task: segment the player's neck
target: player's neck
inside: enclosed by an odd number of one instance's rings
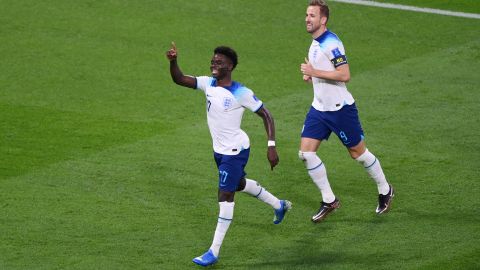
[[[217,86],[223,87],[227,87],[232,85],[232,83],[231,76],[226,76],[222,78],[217,78]]]
[[[319,37],[327,31],[327,27],[322,25],[316,32],[312,33],[312,38],[315,39]]]

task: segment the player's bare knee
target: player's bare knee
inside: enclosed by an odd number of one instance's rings
[[[234,200],[234,198],[235,192],[225,191],[223,190],[219,190],[218,195],[218,202],[233,202]]]
[[[299,159],[303,161],[305,161],[304,152],[303,153],[300,149],[299,151],[298,154]]]
[[[350,153],[351,158],[355,160],[362,155],[357,152],[350,151],[349,153]]]
[[[357,149],[351,148],[347,150],[349,151],[349,153],[351,157],[351,158],[356,160],[357,159],[361,156],[366,152],[366,149]]]
[[[298,154],[300,160],[305,161],[309,161],[307,160],[313,159],[318,156],[317,155],[316,152],[305,152],[300,150]]]

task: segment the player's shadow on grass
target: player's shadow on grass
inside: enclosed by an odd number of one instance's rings
[[[380,227],[389,227],[396,219],[389,216],[378,216],[374,213],[370,215],[348,215],[339,211],[320,224],[311,223],[311,227],[304,223],[300,228],[294,225],[291,231],[296,232],[299,237],[293,237],[288,244],[274,250],[263,258],[260,262],[252,262],[238,263],[231,265],[233,269],[271,269],[320,269],[327,266],[331,268],[337,265],[352,265],[352,270],[356,264],[364,269],[368,269],[366,262],[375,264],[378,262],[371,262],[371,256],[370,252],[357,252],[354,246],[362,242],[363,236],[369,232],[373,232]],[[384,258],[393,255],[387,248],[379,254]],[[342,232],[349,232],[341,237],[334,236]],[[301,231],[301,235],[297,233]]]

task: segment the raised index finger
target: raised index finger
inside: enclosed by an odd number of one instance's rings
[[[176,45],[174,41],[171,42],[172,48],[173,49],[176,51],[177,50]]]

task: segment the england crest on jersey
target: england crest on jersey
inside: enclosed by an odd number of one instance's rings
[[[224,110],[228,110],[231,106],[233,102],[232,98],[226,97],[223,100],[223,104]]]

